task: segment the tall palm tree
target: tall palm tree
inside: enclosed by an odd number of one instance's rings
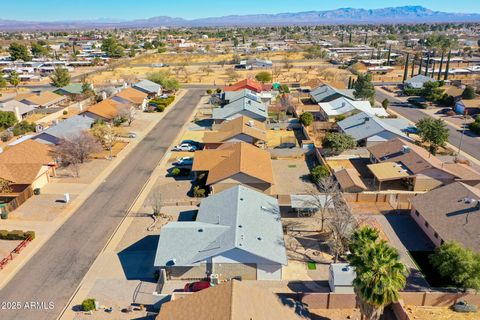
[[[354,289],[360,301],[361,320],[378,320],[382,314],[385,306],[386,306],[399,300],[399,290],[403,289],[406,283],[406,268],[404,264],[400,262],[398,251],[390,246],[383,240],[369,240],[367,235],[363,247],[358,247],[348,258],[350,265],[355,268],[356,276],[353,282]]]
[[[367,226],[356,230],[353,234],[350,240],[349,247],[350,251],[354,254],[362,249],[369,244],[376,242],[379,238],[379,234],[378,230]]]

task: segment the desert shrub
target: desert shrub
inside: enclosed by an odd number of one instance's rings
[[[95,299],[89,298],[87,299],[85,299],[82,303],[82,308],[84,311],[88,311],[95,310]]]
[[[13,230],[8,233],[7,238],[9,240],[23,240],[25,239],[25,235],[23,231],[21,230]]]
[[[35,231],[28,231],[23,235],[25,235],[25,239],[27,239],[29,236],[31,239],[31,240],[35,239]]]
[[[311,171],[311,178],[312,182],[317,183],[323,178],[327,177],[330,175],[330,171],[329,170],[326,166],[322,165],[316,165]]]
[[[178,168],[174,168],[171,173],[172,173],[173,176],[178,176],[181,172],[182,171]]]
[[[9,233],[7,230],[0,230],[0,239],[7,239],[7,237]]]
[[[194,197],[202,198],[205,197],[205,189],[200,188],[200,186],[195,186],[193,190]]]

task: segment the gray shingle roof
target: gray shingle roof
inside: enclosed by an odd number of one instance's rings
[[[90,129],[91,125],[94,121],[94,119],[80,115],[76,115],[63,121],[55,125],[50,127],[42,132],[60,139],[65,139],[74,136],[78,135],[82,132],[86,130]]]
[[[370,115],[364,112],[360,112],[341,121],[337,123],[343,132],[352,136],[358,141],[378,134],[384,131],[388,131],[405,139],[412,140],[396,127],[389,124],[388,121],[384,121],[378,117]]]
[[[224,100],[228,100],[230,102],[228,103],[233,103],[235,101],[246,97],[247,98],[254,100],[258,102],[261,102],[259,95],[255,92],[251,90],[247,89],[242,89],[244,90],[234,91],[226,91],[224,94]]]
[[[161,231],[154,266],[166,266],[173,263],[178,266],[189,266],[211,257],[216,256],[234,249],[239,249],[264,259],[277,263],[287,265],[287,260],[278,203],[276,199],[243,186],[236,186],[202,200],[196,222],[173,222],[164,226]]]
[[[405,84],[409,84],[416,83],[422,84],[422,85],[427,82],[435,82],[435,79],[434,79],[430,77],[419,74],[405,81]]]
[[[312,90],[310,94],[311,96],[317,103],[325,101],[327,99],[332,96],[337,95],[343,96],[347,98],[354,99],[353,92],[355,90],[351,90],[345,89],[344,90],[335,88],[331,86],[323,84],[319,86]]]
[[[242,112],[243,111],[247,111],[261,118],[268,118],[267,106],[263,103],[250,99],[246,97],[243,97],[227,105],[222,108],[217,108],[213,109],[212,115],[213,119],[226,119],[231,117]]]
[[[161,88],[162,87],[158,84],[149,80],[142,80],[134,85],[133,87],[136,88],[140,89],[142,91],[149,93],[154,93],[154,94],[158,93]]]

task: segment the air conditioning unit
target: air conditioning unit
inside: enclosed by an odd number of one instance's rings
[[[401,148],[402,153],[409,153],[411,149],[410,148],[409,146],[406,145],[402,146],[402,150]]]

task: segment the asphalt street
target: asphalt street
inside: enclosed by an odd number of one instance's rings
[[[0,292],[0,301],[3,307],[5,302],[19,302],[20,310],[11,310],[11,303],[9,308],[0,308],[0,320],[28,320],[55,319],[65,306],[86,273],[130,208],[151,174],[190,116],[204,91],[198,89],[188,91],[174,107],[130,153],[86,201],[59,229]],[[36,302],[41,309],[25,309],[25,302]],[[49,303],[54,303],[53,308],[49,308]]]
[[[406,104],[400,100],[385,93],[377,89],[376,92],[376,99],[380,102],[387,98],[390,102],[389,108],[411,121],[415,123],[424,118],[429,116],[409,104]],[[463,135],[462,146],[462,152],[466,152],[475,158],[480,160],[480,138],[468,134],[468,130],[466,130],[466,134]],[[450,144],[458,148],[462,134],[460,130],[446,122],[447,125],[450,132],[449,139]]]

